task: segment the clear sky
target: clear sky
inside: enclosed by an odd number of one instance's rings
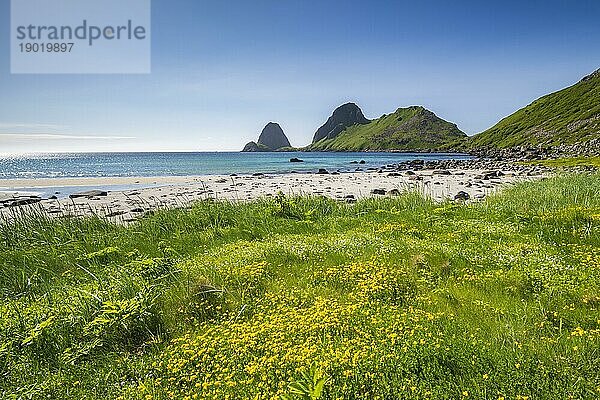
[[[360,105],[367,117],[374,118],[404,106],[423,105],[469,134],[480,132],[541,95],[569,86],[600,66],[600,0],[490,1],[256,0],[252,1],[152,0],[152,73],[147,75],[11,75],[9,53],[9,0],[0,0],[0,153],[40,151],[143,151],[147,150],[188,151],[240,150],[247,141],[255,140],[266,122],[279,121],[294,146],[308,145],[314,133],[336,106],[351,100]]]

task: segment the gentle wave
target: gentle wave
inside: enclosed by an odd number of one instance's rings
[[[376,167],[416,159],[430,160],[451,159],[467,159],[471,156],[460,154],[432,153],[353,153],[292,152],[284,153],[197,152],[191,153],[76,153],[0,156],[0,179],[74,178],[94,177],[169,176],[184,176],[226,174],[280,173],[317,171],[320,167],[339,172],[353,171],[356,167],[364,168]],[[290,158],[298,158],[305,161],[301,163],[290,163]],[[356,165],[351,162],[365,160],[364,165]]]

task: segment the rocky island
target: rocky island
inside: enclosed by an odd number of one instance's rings
[[[269,122],[262,131],[257,142],[251,141],[244,146],[243,152],[258,152],[279,151],[287,148],[291,148],[291,145],[279,123]]]

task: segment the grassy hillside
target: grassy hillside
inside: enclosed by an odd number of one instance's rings
[[[530,146],[542,145],[547,146],[555,146],[563,144],[572,144],[600,137],[600,69],[593,74],[574,85],[558,92],[542,97],[526,107],[505,118],[491,128],[475,136],[471,141],[471,147],[479,147],[488,146],[504,148],[523,145]]]
[[[414,150],[447,149],[465,141],[467,136],[453,124],[441,119],[431,112],[422,107],[399,108],[395,113],[387,115],[363,125],[355,125],[346,129],[333,139],[324,139],[310,145],[307,149],[317,151],[354,151],[377,150],[398,150],[407,151]]]
[[[260,399],[286,395],[293,399],[314,399],[439,398],[545,399],[597,398],[600,393],[600,197],[600,175],[574,175],[521,184],[475,205],[436,204],[415,194],[386,199],[366,200],[350,205],[320,198],[280,198],[243,204],[201,201],[189,210],[160,211],[129,227],[113,226],[100,220],[27,218],[12,226],[0,226],[0,398],[167,399],[171,398]]]

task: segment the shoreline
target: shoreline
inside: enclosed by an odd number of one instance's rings
[[[293,196],[323,196],[337,200],[352,203],[367,197],[395,196],[408,192],[416,192],[440,202],[446,200],[469,201],[479,201],[503,188],[520,182],[540,179],[547,175],[548,170],[542,167],[484,161],[475,161],[446,160],[429,165],[413,161],[391,166],[341,173],[322,170],[316,173],[263,174],[243,175],[204,175],[163,177],[67,178],[32,180],[12,180],[11,183],[33,188],[55,187],[59,184],[76,188],[95,189],[96,192],[80,194],[75,198],[43,198],[27,195],[22,197],[0,196],[0,219],[9,220],[17,218],[20,211],[41,210],[44,214],[54,217],[85,216],[96,215],[118,223],[129,223],[148,213],[158,209],[186,207],[196,201],[211,199],[230,201],[249,201],[276,196],[279,192]],[[106,187],[120,184],[131,187],[125,189],[112,191]],[[7,180],[0,180],[0,188],[7,184]]]
[[[19,178],[11,179],[0,179],[0,191],[9,190],[16,188],[41,188],[70,187],[104,185],[114,186],[115,185],[145,185],[168,184],[177,184],[188,183],[209,176],[225,176],[223,175],[193,175],[191,176],[154,176],[146,177],[142,176],[120,177],[76,177],[54,178],[29,178],[23,179]]]

